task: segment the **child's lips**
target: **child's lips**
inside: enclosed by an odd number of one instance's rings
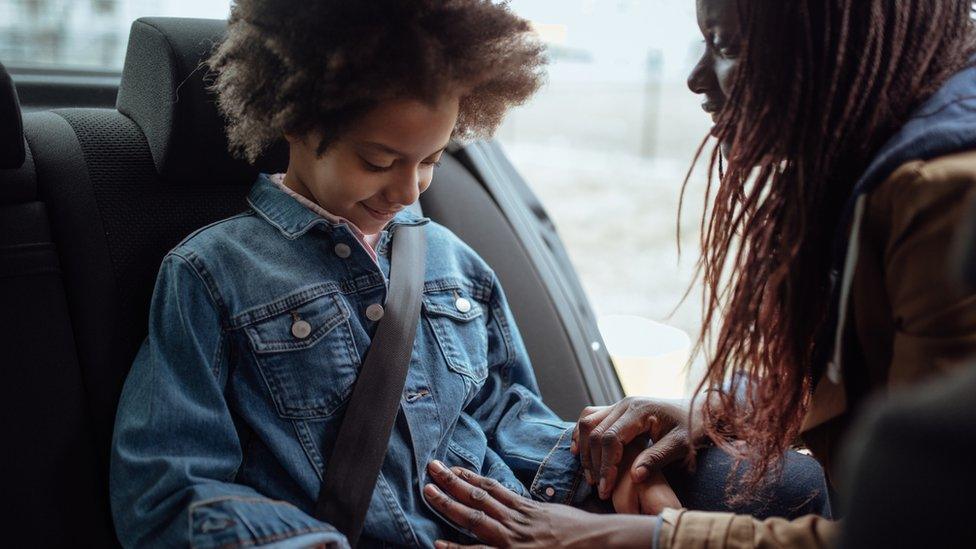
[[[379,210],[371,207],[364,203],[360,203],[363,207],[371,216],[379,221],[388,221],[392,219],[397,214],[399,210],[395,210],[391,211],[387,210]]]

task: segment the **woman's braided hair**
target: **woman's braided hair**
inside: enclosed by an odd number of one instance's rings
[[[325,136],[319,147],[320,154],[356,119],[383,100],[409,98],[433,103],[446,94],[461,92],[460,110],[454,137],[465,138],[490,135],[500,123],[508,108],[525,102],[540,86],[544,77],[544,48],[531,32],[529,23],[513,14],[506,4],[488,0],[236,0],[232,6],[227,36],[206,62],[212,72],[211,88],[218,94],[218,106],[226,120],[231,151],[252,161],[285,134],[303,135],[318,129]]]
[[[844,205],[856,182],[878,150],[949,77],[969,63],[974,50],[971,0],[738,0],[745,45],[727,104],[712,133],[716,142],[730,144],[724,171],[718,145],[711,151],[707,200],[710,209],[703,218],[700,269],[705,285],[703,333],[697,347],[710,347],[706,376],[700,388],[721,389],[733,373],[744,373],[753,380],[743,400],[722,391],[711,392],[704,416],[709,438],[733,451],[741,447],[730,443],[734,438],[747,441],[744,457],[754,465],[744,480],[745,494],[755,494],[769,472],[778,469],[785,451],[795,442],[810,401],[813,355],[829,309],[831,245]]]

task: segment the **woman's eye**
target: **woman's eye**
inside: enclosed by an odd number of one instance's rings
[[[427,166],[438,167],[441,165],[441,161],[437,160],[431,160],[427,161],[423,161],[422,164]]]
[[[721,56],[727,58],[735,58],[740,54],[740,50],[738,46],[729,46],[727,47],[723,47],[718,49]]]

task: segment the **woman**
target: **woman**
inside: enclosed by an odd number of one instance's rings
[[[718,146],[711,156],[712,167],[725,159],[704,227],[701,267],[707,291],[703,341],[715,341],[702,387],[707,395],[686,406],[646,399],[628,399],[611,407],[585,409],[576,433],[577,449],[592,481],[614,484],[626,443],[649,431],[657,442],[635,459],[629,471],[637,482],[650,472],[688,455],[689,447],[711,441],[751,463],[742,481],[729,486],[733,499],[751,497],[780,466],[781,455],[800,436],[829,471],[840,438],[867,394],[921,382],[955,366],[976,350],[976,294],[956,289],[946,273],[951,240],[976,192],[976,77],[971,0],[697,0],[698,20],[708,48],[688,80],[691,90],[706,97],[704,108],[713,115]],[[493,546],[646,546],[676,547],[825,546],[837,525],[816,516],[760,521],[748,516],[668,510],[656,517],[594,518],[574,510],[524,502],[487,483],[485,492],[467,486],[484,484],[478,476],[441,475],[438,483],[458,501],[435,494],[434,505],[457,520],[475,521],[476,533]],[[752,379],[729,392],[726,379]]]

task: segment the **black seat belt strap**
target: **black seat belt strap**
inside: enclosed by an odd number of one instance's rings
[[[371,498],[387,451],[390,437],[399,409],[419,320],[425,272],[426,243],[424,227],[400,225],[394,232],[389,288],[384,313],[363,363],[340,427],[332,455],[327,465],[315,508],[315,516],[335,527],[346,536],[351,546],[355,547],[361,534]]]

